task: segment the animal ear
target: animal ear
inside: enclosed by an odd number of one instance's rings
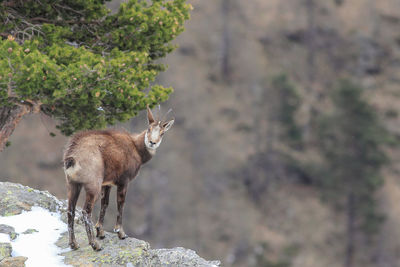
[[[162,126],[163,126],[165,132],[169,130],[172,126],[174,123],[174,119],[173,119],[169,121],[164,123]]]
[[[147,111],[148,123],[151,124],[155,122],[153,121],[155,121],[151,110],[147,104]]]

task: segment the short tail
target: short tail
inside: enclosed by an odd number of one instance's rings
[[[75,180],[78,178],[78,173],[81,168],[80,164],[73,158],[71,157],[67,157],[64,161],[64,169],[65,173],[70,179]]]
[[[71,157],[69,157],[64,160],[64,165],[65,169],[67,169],[71,167],[74,167],[75,165],[75,159]]]

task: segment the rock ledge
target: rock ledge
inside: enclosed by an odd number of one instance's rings
[[[200,257],[192,250],[179,247],[168,249],[152,249],[147,242],[130,237],[124,240],[119,240],[116,234],[106,233],[106,238],[101,241],[104,250],[95,253],[87,243],[86,233],[83,224],[77,219],[75,233],[81,248],[75,251],[68,250],[68,234],[64,233],[56,244],[67,251],[61,254],[64,258],[64,263],[74,266],[200,266],[220,266],[220,261],[207,261]],[[33,206],[41,207],[53,212],[58,212],[62,214],[61,218],[66,224],[66,201],[61,201],[46,191],[39,191],[23,185],[6,182],[0,182],[0,216],[10,216],[19,214],[23,211],[30,211]],[[15,233],[4,225],[0,228],[0,232],[10,235],[10,239],[15,238]],[[13,261],[11,255],[2,255],[0,266],[6,266],[6,262]],[[81,218],[81,211],[77,209],[77,218]],[[5,243],[3,246],[8,247]]]

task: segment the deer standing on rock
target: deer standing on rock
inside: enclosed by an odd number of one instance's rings
[[[123,208],[129,182],[136,177],[141,166],[152,158],[160,144],[164,134],[173,124],[175,120],[164,121],[159,119],[155,120],[149,107],[147,107],[148,129],[138,134],[131,134],[127,132],[112,130],[85,131],[75,134],[68,143],[65,151],[63,160],[66,177],[68,194],[68,218],[69,244],[72,249],[79,249],[74,233],[74,221],[76,204],[82,187],[86,190],[86,199],[83,208],[83,218],[89,242],[94,250],[101,250],[100,244],[95,240],[91,216],[94,204],[101,194],[101,208],[99,218],[96,227],[96,236],[102,240],[105,236],[103,225],[106,209],[108,205],[111,186],[115,185],[117,189],[117,200],[118,214],[114,232],[117,232],[120,239],[124,239],[128,236],[124,232],[122,225]]]

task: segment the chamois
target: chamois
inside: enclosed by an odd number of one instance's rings
[[[67,144],[63,159],[67,184],[68,200],[68,216],[69,246],[73,249],[80,248],[74,236],[74,221],[76,204],[82,187],[86,190],[86,198],[82,212],[89,243],[95,251],[101,250],[100,244],[95,240],[91,216],[93,207],[97,199],[101,194],[101,208],[99,217],[96,227],[96,236],[102,240],[105,236],[103,228],[104,216],[108,205],[111,186],[115,185],[117,189],[117,200],[118,214],[114,230],[122,240],[127,237],[122,226],[123,209],[129,181],[136,177],[141,166],[152,158],[160,144],[164,134],[173,125],[174,120],[165,121],[159,118],[155,120],[151,110],[147,106],[148,129],[138,134],[131,134],[127,132],[112,130],[99,130],[83,131],[74,135]]]

